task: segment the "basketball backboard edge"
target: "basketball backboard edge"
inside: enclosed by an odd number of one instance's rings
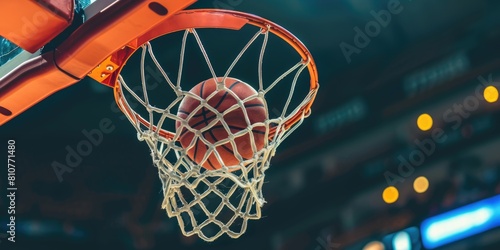
[[[61,1],[45,0],[34,1],[29,0],[1,1],[0,6],[0,12],[4,12],[0,19],[0,52],[0,126],[32,106],[56,92],[77,82],[84,77],[103,61],[115,50],[133,40],[133,36],[137,35],[177,12],[193,4],[197,0],[146,0],[142,1],[130,0],[68,0]],[[50,42],[60,34],[69,30],[67,39],[52,49]],[[125,32],[129,23],[133,25],[130,32]],[[74,27],[76,18],[78,22],[78,27]],[[85,15],[76,15],[78,10]],[[102,41],[98,41],[99,38],[106,38]],[[99,49],[103,43],[105,48]],[[85,48],[95,48],[89,51]]]

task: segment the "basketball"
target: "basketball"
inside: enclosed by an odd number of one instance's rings
[[[179,140],[182,147],[186,149],[189,158],[206,169],[211,170],[219,169],[223,166],[237,166],[240,162],[236,156],[238,152],[244,160],[252,158],[255,152],[252,147],[252,139],[257,151],[263,149],[266,139],[264,122],[268,116],[263,100],[257,96],[257,91],[243,81],[227,77],[224,83],[225,88],[217,89],[217,82],[212,78],[196,85],[189,92],[206,101],[205,105],[198,109],[202,105],[201,101],[186,95],[179,106],[178,117],[186,120],[188,126],[196,131],[191,131],[179,121],[176,122],[176,129],[180,133]],[[233,136],[236,148],[229,142],[217,146],[213,144]],[[211,146],[220,156],[220,160],[213,151],[209,153],[208,158],[203,162],[205,155]],[[208,107],[212,108],[222,115],[222,120],[214,122],[218,114],[213,112]],[[234,135],[244,130],[249,131],[240,135]],[[224,79],[220,77],[216,80],[221,83]],[[248,121],[246,120],[244,110],[248,116]],[[242,105],[238,105],[239,101]]]

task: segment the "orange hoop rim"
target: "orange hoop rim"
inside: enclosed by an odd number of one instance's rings
[[[130,57],[134,53],[146,43],[158,37],[179,31],[190,29],[205,28],[214,28],[240,30],[244,26],[248,24],[258,27],[279,37],[293,47],[297,53],[301,56],[303,63],[307,65],[310,77],[310,100],[301,106],[295,114],[287,119],[282,126],[287,130],[305,117],[309,116],[311,112],[311,107],[315,99],[317,91],[319,87],[318,78],[318,74],[315,62],[308,48],[294,35],[289,31],[277,24],[268,20],[255,15],[237,11],[217,9],[198,9],[194,10],[186,10],[178,12],[168,19],[147,31],[141,36],[131,42],[124,48],[114,53],[111,57],[121,65],[110,77],[112,83],[113,83],[115,99],[119,107],[132,121],[136,120],[146,127],[152,127],[154,132],[167,139],[174,139],[175,133],[162,129],[158,131],[157,127],[151,124],[128,106],[120,103],[126,101],[121,86],[117,82],[119,74]],[[269,130],[269,139],[273,138],[278,128],[274,127]]]

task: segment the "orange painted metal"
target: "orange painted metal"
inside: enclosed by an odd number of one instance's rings
[[[5,110],[8,110],[11,115],[0,115],[0,124],[2,124],[36,104],[54,93],[79,81],[79,80],[72,77],[59,70],[54,63],[53,53],[47,53],[42,56],[39,56],[26,62],[21,65],[22,71],[15,71],[0,80],[0,87],[3,93],[8,93],[0,95],[0,107]]]
[[[133,40],[120,50],[112,54],[112,61],[122,67],[133,53],[145,43],[160,36],[190,28],[204,28],[208,27],[226,29],[238,30],[248,23],[248,20],[232,15],[224,15],[220,14],[214,17],[213,13],[188,10],[181,12],[151,28],[147,32]],[[119,68],[108,77],[100,82],[111,87],[115,87],[121,68]],[[193,13],[197,13],[194,15],[190,15]]]
[[[117,65],[113,60],[112,56],[109,56],[88,74],[88,76],[99,82],[104,83],[110,75],[120,67],[120,65]]]
[[[37,1],[31,0],[2,0],[0,3],[0,35],[27,51],[33,53],[46,44],[59,34],[71,24],[73,18],[74,4],[74,0],[41,0]]]
[[[105,14],[95,16],[74,32],[74,34],[57,48],[55,58],[58,66],[70,74],[78,78],[82,78],[86,75],[113,53],[128,44],[133,40],[140,36],[159,23],[166,20],[177,12],[196,2],[196,0],[122,0],[115,3],[111,8],[107,9]],[[156,3],[160,4],[169,12],[163,15],[160,9],[156,8],[159,13],[154,12]]]
[[[84,77],[103,61],[111,56],[124,54],[128,50],[122,48],[157,24],[169,18],[175,13],[185,8],[197,0],[120,0],[85,23],[78,29],[62,44],[53,52],[49,52],[21,65],[0,80],[0,126],[40,101],[63,88],[70,86]],[[8,1],[0,1],[0,6],[9,7],[12,13],[19,16],[18,8],[29,8],[37,10],[32,4],[36,1],[18,0]],[[0,23],[10,23],[10,14],[5,16],[0,16]],[[44,3],[54,3],[59,2],[54,0],[45,0]],[[5,2],[14,3],[15,10]],[[18,31],[24,27],[16,26]],[[2,14],[5,9],[0,11]]]

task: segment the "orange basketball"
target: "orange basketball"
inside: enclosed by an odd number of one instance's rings
[[[185,96],[180,105],[177,116],[183,119],[188,119],[187,124],[196,131],[193,132],[184,127],[179,138],[182,147],[187,149],[187,154],[189,158],[206,169],[211,170],[219,169],[224,165],[228,167],[238,165],[239,161],[235,155],[237,151],[244,160],[252,158],[254,154],[251,144],[252,136],[256,146],[257,151],[262,149],[265,143],[265,125],[255,123],[263,123],[267,117],[267,113],[262,99],[256,96],[258,92],[249,85],[240,80],[228,77],[223,84],[235,94],[233,95],[224,89],[217,90],[217,84],[213,78],[200,83],[190,90],[191,93],[200,97],[207,102],[206,105],[211,107],[223,115],[223,121],[218,121],[214,124],[210,124],[217,118],[217,114],[211,111],[206,107],[196,110],[202,103],[198,100],[189,96]],[[210,146],[219,141],[227,138],[247,128],[251,131],[243,134],[242,136],[234,137],[234,141],[236,145],[236,150],[230,142],[215,147],[215,151],[219,154],[222,161],[221,163],[215,153],[211,152],[205,162],[203,159]],[[246,121],[242,106],[237,103],[251,96],[255,96],[255,98],[251,98],[243,103],[244,108],[248,115],[248,122]],[[177,131],[181,126],[181,122],[177,120],[176,125]],[[226,130],[223,123],[226,123],[230,131]],[[236,108],[225,114],[224,112],[231,108]],[[218,78],[217,81],[222,82],[223,78]],[[207,100],[214,92],[216,92],[211,98]],[[197,112],[190,117],[189,117],[192,112]],[[200,136],[194,136],[198,131]],[[200,138],[204,138],[208,143],[206,143]],[[192,142],[194,146],[188,149]]]

